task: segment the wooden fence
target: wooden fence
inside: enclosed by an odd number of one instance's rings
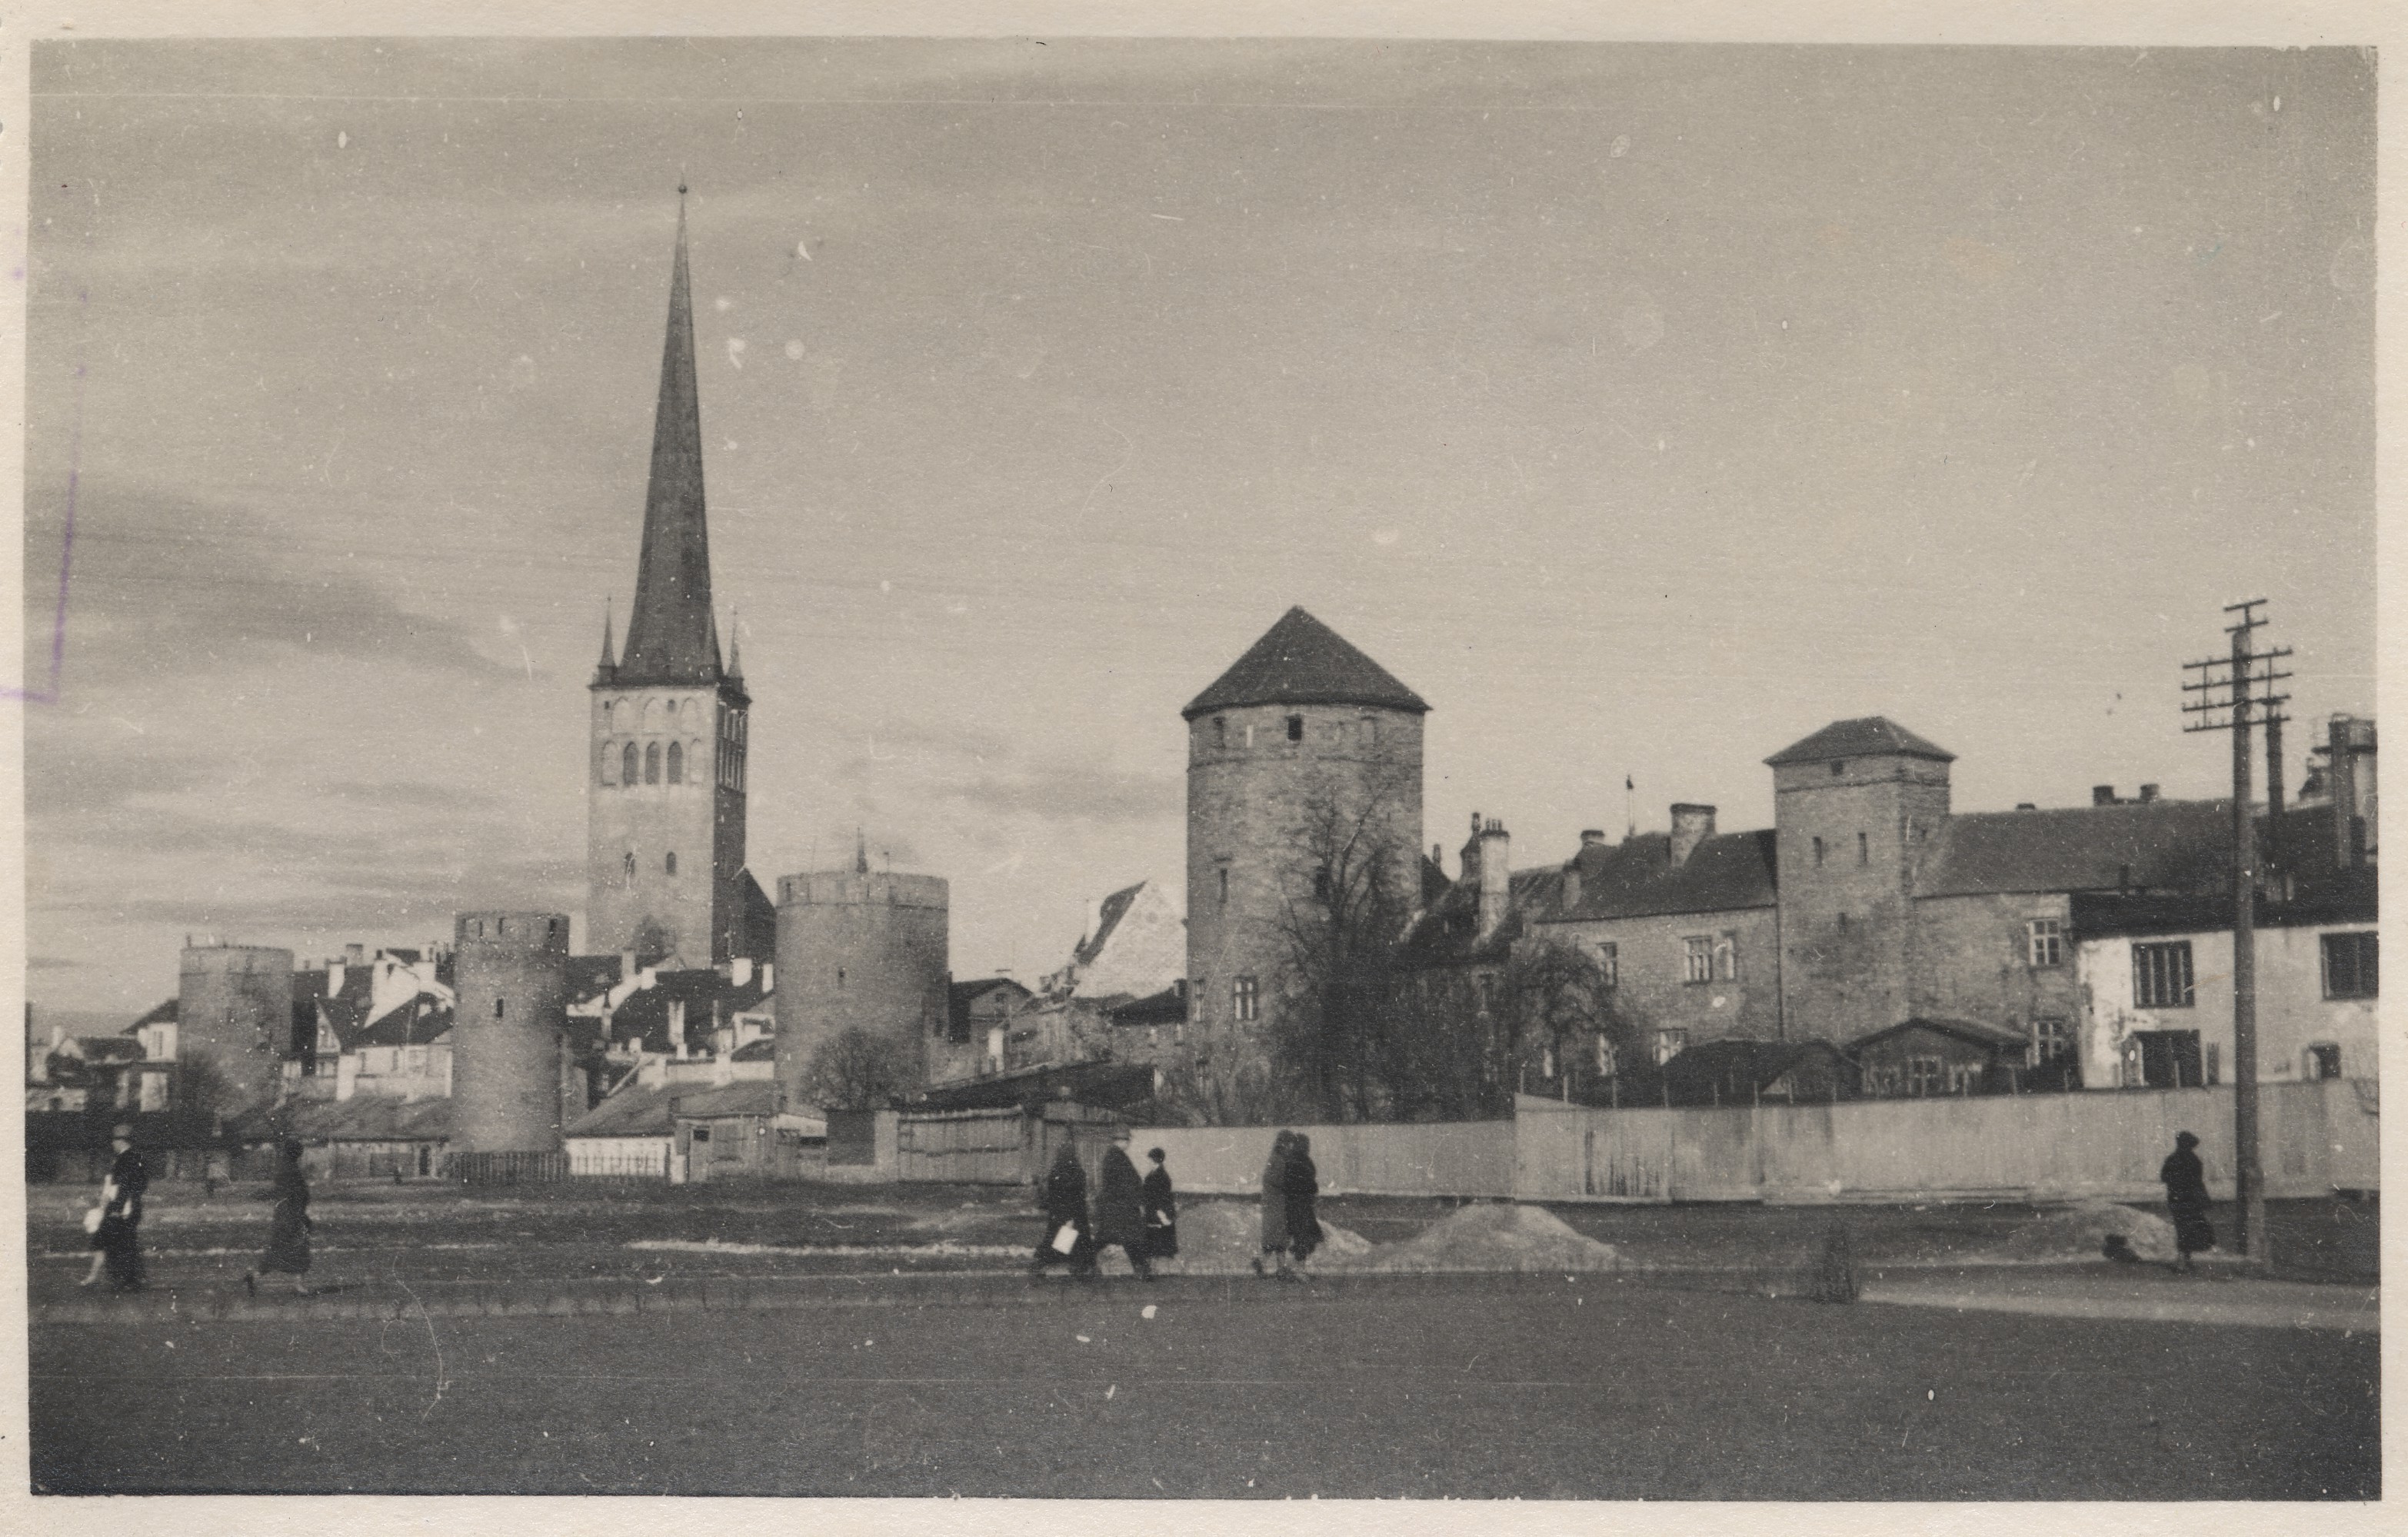
[[[476,1187],[562,1182],[570,1176],[569,1154],[564,1152],[455,1153],[448,1155],[445,1176],[453,1182]]]
[[[1724,1108],[1591,1110],[1525,1100],[1517,1122],[1514,1190],[1522,1199],[1624,1202],[1763,1201],[1788,1203],[1967,1198],[2140,1200],[2159,1197],[2158,1167],[2181,1130],[2198,1134],[2212,1192],[2229,1199],[2232,1177],[2232,1090],[2228,1087]],[[2260,1111],[2268,1195],[2301,1197],[2379,1188],[2372,1085],[2329,1081],[2263,1085]]]
[[[909,1114],[898,1118],[897,1178],[901,1180],[982,1185],[1012,1185],[1027,1183],[1032,1154],[1031,1120],[1019,1109],[983,1109],[944,1113]]]

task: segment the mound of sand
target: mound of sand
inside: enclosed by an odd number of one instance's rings
[[[2037,1214],[1995,1250],[1999,1258],[2028,1261],[2102,1259],[2107,1235],[2120,1236],[2137,1257],[2144,1260],[2170,1261],[2177,1258],[2172,1224],[2166,1217],[2104,1200],[2086,1200],[2061,1209]]]
[[[1437,1222],[1408,1242],[1369,1247],[1368,1251],[1334,1260],[1330,1268],[1358,1273],[1489,1271],[1572,1272],[1617,1269],[1617,1255],[1613,1246],[1584,1236],[1544,1208],[1504,1202],[1467,1205]]]
[[[1182,1203],[1179,1216],[1180,1258],[1164,1267],[1168,1271],[1195,1274],[1252,1274],[1252,1261],[1260,1254],[1260,1210],[1255,1202],[1215,1200]],[[1314,1270],[1370,1252],[1374,1246],[1356,1232],[1324,1218],[1322,1222],[1326,1243],[1307,1263]],[[1125,1265],[1117,1250],[1111,1250],[1104,1260],[1107,1270]]]

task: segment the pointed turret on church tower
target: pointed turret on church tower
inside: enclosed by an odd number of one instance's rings
[[[723,667],[711,595],[684,205],[681,186],[667,320],[636,589],[624,648],[613,662],[611,627],[607,613],[602,661],[591,684],[593,760],[589,776],[588,950],[597,953],[634,951],[643,964],[673,956],[697,967],[753,951],[748,914],[767,898],[747,902],[745,760],[750,700],[735,669]]]

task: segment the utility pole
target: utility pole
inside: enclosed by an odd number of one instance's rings
[[[2292,654],[2287,648],[2253,648],[2252,633],[2267,622],[2256,614],[2267,600],[2258,599],[2226,606],[2225,613],[2238,616],[2228,627],[2229,655],[2184,664],[2200,677],[2182,687],[2200,698],[2183,706],[2184,712],[2203,718],[2186,732],[2229,731],[2232,734],[2233,918],[2232,964],[2237,1220],[2237,1246],[2243,1259],[2261,1267],[2269,1259],[2258,1120],[2254,962],[2256,854],[2252,809],[2251,711],[2259,707],[2272,726],[2287,696],[2273,691],[2276,683],[2292,675],[2276,670],[2279,661]]]

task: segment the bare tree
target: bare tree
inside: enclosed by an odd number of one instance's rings
[[[1313,1112],[1333,1118],[1364,1119],[1382,1112],[1386,1094],[1383,1037],[1395,992],[1397,947],[1416,907],[1418,851],[1407,832],[1412,790],[1404,771],[1392,765],[1369,764],[1332,769],[1304,797],[1301,822],[1290,832],[1297,852],[1276,925],[1283,953],[1269,1035],[1273,1060]]]
[[[1517,945],[1497,985],[1496,1015],[1503,1060],[1511,1064],[1516,1084],[1531,1067],[1543,1068],[1546,1080],[1567,1098],[1608,1076],[1598,1062],[1598,1042],[1604,1041],[1617,1071],[1644,1061],[1639,1020],[1621,1003],[1595,955],[1585,947],[1555,940],[1536,940]]]
[[[910,1065],[902,1046],[888,1037],[853,1026],[818,1045],[809,1060],[800,1085],[807,1099],[824,1108],[852,1111],[882,1108],[910,1082]]]

